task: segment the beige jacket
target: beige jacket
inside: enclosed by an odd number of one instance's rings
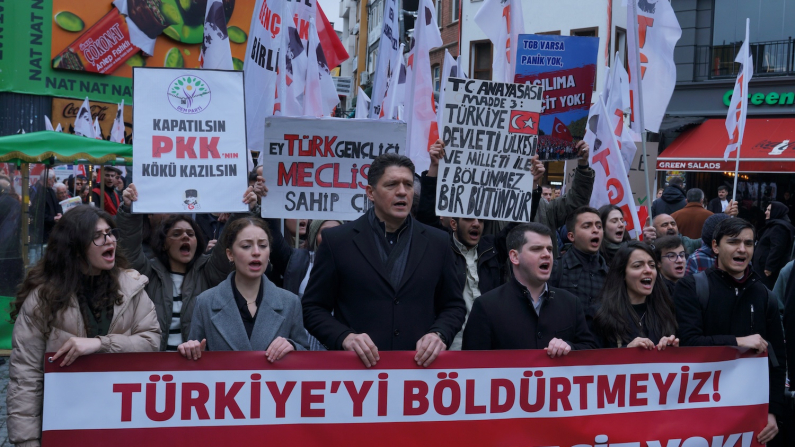
[[[9,441],[18,446],[39,446],[42,429],[43,384],[45,353],[57,351],[70,337],[86,337],[85,327],[76,297],[72,298],[70,305],[59,314],[52,326],[49,337],[45,340],[43,324],[34,316],[34,311],[39,302],[37,292],[33,292],[25,301],[14,324],[7,394],[7,425]],[[124,270],[119,279],[123,302],[115,306],[108,336],[99,336],[101,343],[100,353],[158,351],[160,340],[160,330],[154,306],[144,290],[149,279],[133,270]]]

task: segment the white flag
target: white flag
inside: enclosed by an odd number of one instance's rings
[[[418,16],[415,25],[412,46],[407,67],[411,69],[411,74],[408,80],[409,95],[405,104],[406,108],[407,134],[407,148],[406,153],[415,164],[418,173],[428,169],[430,162],[428,151],[429,146],[438,139],[438,128],[434,103],[433,86],[430,63],[429,52],[434,48],[442,46],[443,42],[434,15],[435,8],[431,0],[421,0],[419,4]]]
[[[673,56],[675,47],[682,33],[675,14],[668,0],[652,3],[646,0],[633,0],[627,4],[627,22],[631,28],[627,35],[629,70],[631,85],[631,99],[632,103],[631,126],[633,131],[641,133],[640,125],[638,88],[637,80],[642,78],[644,123],[646,129],[653,132],[658,132],[676,83],[676,67]],[[636,52],[639,47],[640,54],[640,77],[636,76],[637,59]],[[638,25],[638,35],[636,40],[633,24],[636,20]]]
[[[124,106],[124,99],[118,106],[117,110],[111,130],[111,134],[110,141],[121,143],[125,143],[125,128],[123,116]]]
[[[595,170],[594,187],[589,205],[596,208],[609,204],[618,206],[622,211],[626,220],[626,230],[631,231],[633,236],[638,234],[642,229],[638,219],[630,184],[621,154],[615,132],[610,119],[602,119],[610,116],[600,95],[599,100],[591,106],[588,119],[589,127],[593,121],[596,125],[595,138],[592,145],[589,141],[591,149],[589,156],[590,165]]]
[[[524,34],[524,21],[521,0],[486,0],[474,18],[475,22],[492,42],[494,50],[492,68],[492,81],[513,83],[515,72],[515,59],[517,51],[518,34]]]
[[[221,0],[209,0],[206,6],[206,10],[204,28],[204,38],[202,44],[199,60],[203,69],[212,69],[233,70],[233,64],[230,44],[227,31],[226,21],[223,3]]]
[[[609,70],[607,81],[605,84],[605,90],[602,95],[607,109],[610,114],[610,119],[620,146],[621,153],[624,160],[626,170],[629,172],[631,165],[637,151],[637,148],[629,131],[624,125],[624,114],[630,111],[631,105],[629,99],[629,86],[628,75],[621,62],[618,53],[616,53],[612,70]]]
[[[753,73],[753,63],[749,48],[749,19],[747,19],[745,39],[734,61],[742,65],[736,81],[726,120],[726,127],[730,140],[724,152],[724,159],[726,162],[733,151],[738,150],[737,156],[739,157],[739,148],[742,142],[747,115],[748,97],[748,85]]]
[[[54,131],[51,121],[48,116],[45,115],[44,117],[45,123],[45,130],[50,131]]]
[[[370,98],[364,92],[361,87],[358,87],[358,91],[356,103],[355,114],[355,119],[365,119],[369,117],[370,102],[371,102]]]
[[[304,95],[307,77],[307,42],[302,40],[295,22],[289,21],[282,28],[280,35],[279,68],[277,78],[278,92],[274,114],[285,116],[299,116],[303,114]],[[288,2],[282,2],[283,16],[289,17],[292,3]]]
[[[94,138],[102,140],[102,133],[101,128],[98,122],[98,116],[94,121],[93,125],[94,131]]]
[[[59,123],[55,129],[56,132],[61,132],[63,131],[62,128],[61,124]]]
[[[461,78],[458,62],[450,54],[447,49],[445,49],[444,62],[441,80],[437,113],[438,129],[443,129],[443,112],[442,108],[445,102],[445,87],[449,78],[451,77],[456,78]]]
[[[314,18],[310,18],[308,52],[308,59],[306,73],[306,84],[304,96],[304,116],[331,116],[335,108],[340,102],[336,90],[318,35]]]
[[[398,92],[401,74],[402,70],[405,84],[405,69],[403,55],[404,44],[400,44],[399,51],[395,53],[395,59],[390,61],[387,72],[389,76],[387,84],[385,87],[385,96],[379,109],[378,119],[396,119],[397,115],[397,106],[403,102],[398,99],[404,96],[403,92]]]
[[[272,10],[266,0],[257,0],[253,11],[246,50],[246,58],[244,62],[244,78],[246,102],[246,121],[247,143],[250,148],[257,151],[264,152],[264,136],[263,125],[265,117],[274,115],[274,106],[276,91],[276,75],[279,44],[278,26],[286,24],[290,19],[282,16],[282,9]],[[280,26],[283,31],[286,26]]]
[[[392,67],[398,53],[402,54],[402,50],[399,50],[399,24],[398,20],[400,12],[397,0],[384,0],[383,23],[378,50],[377,59],[373,76],[372,102],[370,106],[370,118],[377,119],[381,114],[381,107],[386,96],[387,92],[387,86],[389,78],[388,67]]]
[[[463,65],[461,61],[461,57],[460,54],[458,58],[456,58],[456,62],[458,69],[459,73],[459,77],[464,79],[468,79],[467,71],[465,70]]]
[[[87,97],[86,97],[77,114],[74,125],[74,130],[76,135],[91,138],[95,138],[95,132],[92,119],[89,101]]]

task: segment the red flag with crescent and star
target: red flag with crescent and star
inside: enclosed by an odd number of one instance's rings
[[[536,135],[538,134],[538,125],[540,117],[539,112],[535,112],[516,110],[511,111],[509,126],[509,133],[516,133]]]
[[[555,117],[553,127],[552,137],[560,139],[566,141],[571,142],[573,141],[573,137],[568,128],[563,122],[558,119],[560,118]]]

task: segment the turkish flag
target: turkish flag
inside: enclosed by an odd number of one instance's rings
[[[316,25],[319,38],[329,69],[333,69],[349,58],[347,51],[321,8],[319,3],[317,3],[316,21]]]
[[[516,133],[536,135],[538,134],[538,126],[540,117],[539,113],[535,112],[516,110],[511,111],[509,126],[509,133]]]
[[[560,118],[555,117],[553,128],[552,137],[560,139],[566,141],[571,142],[573,141],[573,137],[570,132],[567,126],[563,122],[558,119]]]

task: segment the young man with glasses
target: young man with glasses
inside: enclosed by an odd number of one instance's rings
[[[684,277],[687,257],[684,247],[681,240],[678,236],[664,236],[654,241],[654,250],[657,261],[660,267],[660,272],[664,283],[670,296],[673,296],[674,287],[677,281]]]

